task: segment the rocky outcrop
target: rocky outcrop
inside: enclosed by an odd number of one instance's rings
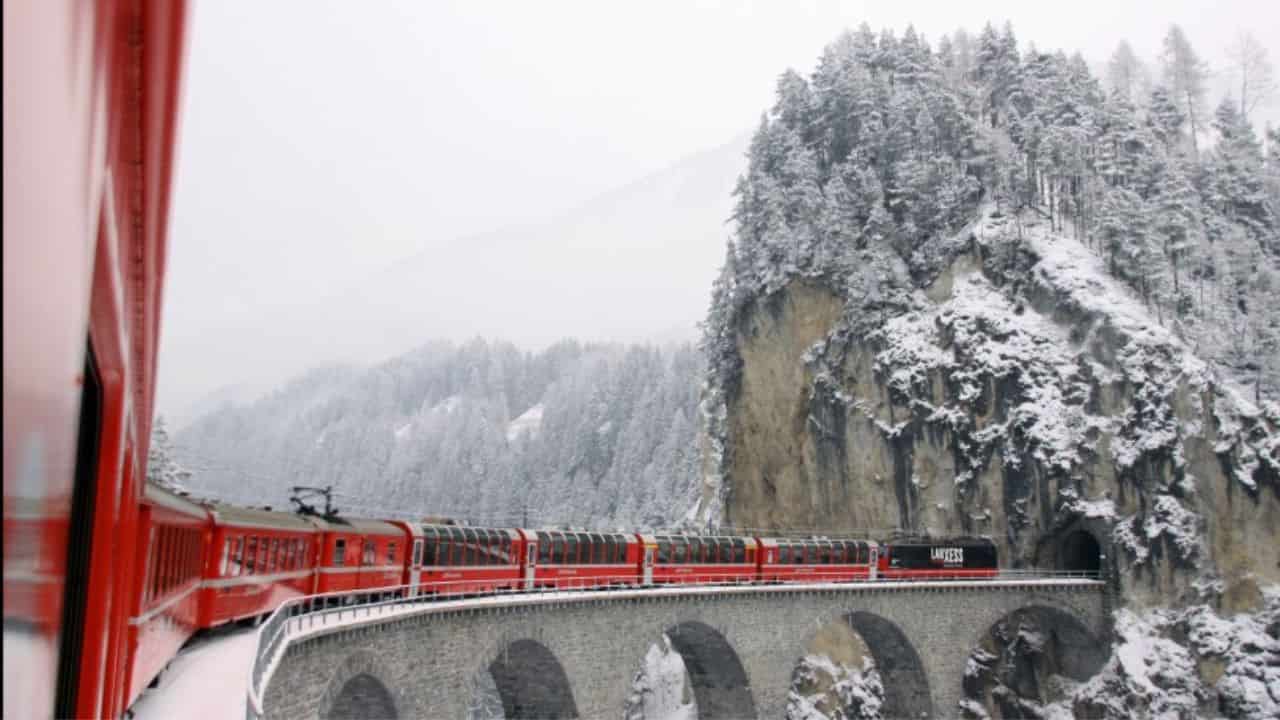
[[[853,285],[832,287],[820,277],[800,277],[743,305],[733,324],[740,369],[723,394],[720,466],[724,523],[745,528],[804,528],[990,535],[999,543],[1003,565],[1013,567],[1108,568],[1124,602],[1139,607],[1208,601],[1227,611],[1255,609],[1261,601],[1259,587],[1280,582],[1280,410],[1275,403],[1256,408],[1240,390],[1222,383],[1197,355],[1103,270],[1100,259],[1078,242],[989,213],[973,226],[938,272],[924,282],[884,268],[870,281],[884,288],[871,296],[900,298],[895,304],[869,302]]]

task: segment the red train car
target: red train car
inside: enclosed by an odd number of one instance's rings
[[[764,582],[843,582],[876,579],[879,550],[877,543],[862,540],[786,539],[759,538],[761,546],[759,577]]]
[[[349,592],[391,587],[400,585],[404,570],[404,557],[413,538],[401,527],[389,522],[374,520],[336,518],[330,519],[308,518],[320,532],[318,560],[315,564],[317,575],[315,593]]]
[[[526,577],[526,586],[540,588],[587,588],[617,585],[636,584],[640,579],[642,544],[638,536],[628,534],[567,531],[521,531],[528,546],[533,546],[535,558],[530,577]],[[529,558],[526,550],[526,567]]]
[[[281,603],[294,597],[313,593],[316,589],[315,565],[318,558],[320,531],[312,522],[293,514],[215,504],[210,504],[212,530],[207,563],[204,567],[200,627],[208,628],[239,620],[258,617],[270,613]]]
[[[651,570],[645,569],[645,584],[736,582],[755,580],[758,570],[758,542],[755,538],[734,536],[640,535],[640,541],[656,550]]]
[[[3,4],[3,134],[4,534],[3,717],[115,717],[127,704],[131,597],[143,583],[136,543],[152,417],[160,306],[186,12],[183,0],[101,0],[94,2],[7,0]]]
[[[468,527],[452,525],[421,525],[420,529],[423,546],[422,559],[417,581],[421,593],[444,595],[466,595],[492,592],[504,589],[514,589],[522,585],[522,569],[521,560],[525,555],[525,538],[517,530]]]
[[[199,628],[200,591],[209,537],[211,533],[209,512],[205,508],[148,482],[145,488],[138,519],[138,567],[142,569],[141,582],[132,601],[129,623],[127,693],[125,707],[129,706]]]

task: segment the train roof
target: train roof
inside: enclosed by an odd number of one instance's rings
[[[143,491],[144,500],[183,513],[204,518],[208,518],[208,511],[206,507],[195,501],[182,496],[172,490],[151,482],[146,482]]]
[[[393,523],[381,520],[343,517],[331,519],[325,519],[317,517],[307,517],[308,521],[323,530],[330,532],[349,532],[359,534],[371,534],[400,536],[404,534],[404,530]]]
[[[946,545],[956,546],[963,545],[994,545],[994,541],[990,537],[978,536],[936,537],[924,535],[905,535],[891,538],[887,544],[902,546],[907,545],[927,545],[931,546]]]
[[[279,529],[309,532],[316,532],[316,526],[305,518],[292,513],[273,511],[257,508],[246,508],[220,503],[211,503],[207,506],[213,517],[214,523],[218,525],[241,527],[267,527]]]

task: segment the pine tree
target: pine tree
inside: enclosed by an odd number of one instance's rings
[[[1184,113],[1189,125],[1189,132],[1193,153],[1198,154],[1197,134],[1201,131],[1205,113],[1206,89],[1209,73],[1208,67],[1195,52],[1181,28],[1174,23],[1170,28],[1163,41],[1162,61],[1164,81],[1172,97]]]
[[[1136,56],[1127,40],[1122,39],[1113,53],[1107,65],[1107,71],[1108,89],[1113,92],[1117,92],[1127,100],[1133,101],[1139,88],[1144,70],[1142,63]]]

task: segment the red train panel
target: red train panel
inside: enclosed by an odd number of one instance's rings
[[[322,520],[312,517],[311,521],[321,532],[316,593],[348,592],[400,585],[404,569],[404,557],[403,548],[408,547],[412,538],[402,528],[392,523],[374,520],[348,519]],[[394,562],[387,559],[397,549]]]
[[[475,594],[505,589],[517,589],[521,584],[521,560],[525,555],[526,542],[519,531],[442,525],[423,525],[421,529],[423,545],[422,561],[417,580],[421,592],[442,595]]]
[[[758,570],[758,542],[755,538],[727,536],[704,536],[659,535],[640,537],[647,546],[652,546],[655,552],[652,564],[650,583],[659,584],[741,582],[755,580]]]
[[[863,540],[781,539],[759,538],[762,548],[760,560],[759,577],[764,582],[846,582],[876,578],[879,549],[876,543]]]
[[[130,664],[127,677],[126,706],[130,705],[185,643],[199,628],[199,605],[202,576],[210,531],[209,514],[204,508],[153,485],[147,484],[138,517],[139,551],[142,583],[135,594],[128,623]]]
[[[270,613],[285,600],[316,592],[316,565],[320,532],[312,522],[292,514],[214,504],[211,508],[212,522],[211,546],[204,572],[200,625],[206,628]]]
[[[532,576],[525,584],[535,587],[562,588],[588,588],[615,585],[636,584],[640,576],[642,545],[636,535],[567,531],[521,531],[529,545],[535,548],[535,559]]]

